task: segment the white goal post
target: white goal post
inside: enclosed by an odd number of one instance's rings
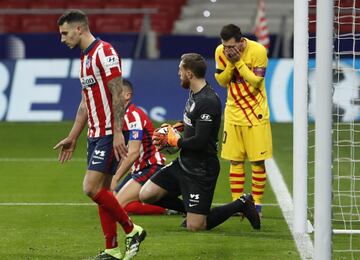
[[[360,259],[360,3],[354,0],[322,0],[300,1],[294,0],[294,79],[293,166],[293,185],[294,215],[293,230],[297,233],[305,233],[312,229],[308,227],[309,219],[314,223],[314,259],[329,259],[340,256],[349,259]],[[316,50],[307,43],[316,41]],[[309,2],[315,12],[309,12]],[[309,60],[309,55],[316,58]],[[312,122],[312,118],[315,122],[315,128]]]

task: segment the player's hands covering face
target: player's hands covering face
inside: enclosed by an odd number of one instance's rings
[[[239,49],[235,46],[231,47],[224,48],[224,54],[231,63],[234,64],[238,61],[239,61],[241,57],[241,53]]]

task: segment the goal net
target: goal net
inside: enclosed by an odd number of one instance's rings
[[[354,0],[334,0],[333,46],[333,69],[332,108],[332,203],[332,215],[331,224],[333,233],[332,238],[332,254],[334,259],[360,259],[360,1]],[[309,91],[309,99],[308,154],[308,218],[313,222],[314,208],[314,199],[315,137],[314,112],[315,90],[315,55],[316,27],[316,1],[309,1],[309,75],[308,79]]]

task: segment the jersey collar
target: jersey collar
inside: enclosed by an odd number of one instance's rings
[[[83,52],[84,55],[87,55],[91,50],[100,40],[99,38],[96,38]]]

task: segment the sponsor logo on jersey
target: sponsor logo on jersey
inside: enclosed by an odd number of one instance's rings
[[[85,88],[94,86],[96,83],[96,82],[95,78],[91,75],[83,77],[80,80],[83,90]]]
[[[138,122],[132,122],[130,123],[129,124],[129,130],[137,129],[138,128],[137,123]]]
[[[110,68],[119,66],[119,59],[117,55],[113,55],[106,57],[104,63],[105,70],[106,69],[110,69]]]
[[[202,121],[206,121],[211,122],[212,120],[211,115],[207,114],[202,114],[200,117]]]

